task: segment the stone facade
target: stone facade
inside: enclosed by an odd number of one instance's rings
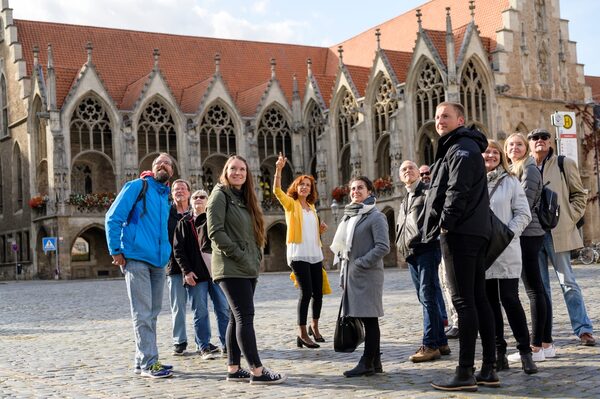
[[[314,174],[318,181],[320,217],[331,227],[322,240],[329,243],[337,222],[331,210],[334,189],[361,173],[376,179],[381,190],[377,206],[387,215],[393,243],[396,211],[404,194],[396,172],[404,159],[430,164],[438,142],[433,123],[435,105],[445,100],[460,101],[467,108],[467,123],[477,126],[488,136],[502,141],[511,132],[549,126],[550,114],[572,103],[582,105],[592,96],[585,83],[582,65],[577,63],[575,43],[569,40],[567,21],[559,19],[558,0],[509,0],[496,18],[502,26],[493,37],[481,36],[475,8],[445,10],[443,26],[426,27],[428,8],[412,17],[417,23],[414,45],[409,49],[390,49],[383,45],[394,21],[330,49],[240,42],[236,60],[226,59],[228,42],[217,55],[200,50],[195,54],[161,57],[161,51],[175,51],[169,46],[126,61],[149,66],[139,75],[120,68],[115,55],[108,55],[104,35],[118,38],[114,48],[124,47],[131,37],[115,30],[67,26],[61,27],[64,37],[83,42],[82,34],[97,37],[96,43],[88,42],[77,51],[58,38],[43,49],[37,47],[58,28],[52,24],[13,20],[7,0],[2,1],[2,40],[0,44],[0,77],[6,81],[6,118],[7,134],[0,133],[0,249],[0,279],[15,279],[16,263],[24,266],[18,278],[87,278],[118,275],[108,256],[104,239],[104,203],[127,182],[149,168],[158,151],[169,152],[176,161],[176,176],[188,179],[194,187],[213,188],[228,155],[235,153],[247,157],[265,213],[268,237],[263,270],[287,270],[285,259],[285,220],[270,191],[277,152],[284,152],[290,161],[283,174],[284,186],[300,173]],[[271,57],[259,60],[263,76],[252,70],[250,53],[272,47],[272,53],[289,52],[279,61]],[[598,210],[590,205],[586,216],[585,239],[598,241]],[[593,193],[598,192],[589,155],[580,157],[584,184]],[[190,84],[181,83],[191,67],[185,60],[199,56],[204,74]],[[58,270],[55,253],[44,254],[40,239],[47,236],[59,236]],[[165,35],[139,33],[140,46],[165,42]],[[493,0],[480,0],[481,13],[497,8]],[[389,267],[400,263],[395,250],[385,260]],[[454,12],[460,20],[468,12],[466,23],[453,28]],[[219,40],[181,37],[203,44]],[[579,134],[583,137],[586,127],[579,122]],[[235,74],[228,73],[234,60],[237,70]],[[74,70],[72,58],[83,60]],[[16,240],[19,249],[13,253],[11,243]],[[301,61],[289,61],[289,53]],[[30,199],[40,206],[29,206]]]

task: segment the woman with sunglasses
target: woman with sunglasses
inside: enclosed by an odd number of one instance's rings
[[[545,293],[539,266],[539,253],[543,243],[545,232],[541,226],[535,208],[541,196],[543,184],[541,172],[537,167],[534,159],[529,154],[527,138],[521,133],[513,133],[507,139],[504,146],[504,151],[511,162],[510,169],[520,181],[527,197],[532,217],[532,221],[523,232],[520,238],[522,263],[523,267],[521,276],[530,304],[530,310],[532,325],[531,343],[533,360],[537,362],[545,360],[547,352],[549,358],[555,354],[551,330],[547,332],[546,323],[547,316],[553,305]],[[551,135],[543,133],[531,136],[531,140],[548,140]],[[508,356],[508,361],[520,361],[519,352]]]
[[[316,342],[325,342],[319,330],[319,321],[322,305],[322,287],[323,283],[322,268],[323,255],[321,247],[320,234],[327,230],[327,224],[320,222],[314,205],[318,197],[317,189],[314,178],[308,175],[301,175],[292,182],[285,194],[281,188],[281,177],[282,171],[287,162],[287,158],[280,153],[275,165],[276,169],[274,177],[273,191],[285,211],[287,230],[287,263],[293,271],[300,289],[300,293],[297,308],[298,335],[296,341],[298,347],[319,348],[317,344],[310,339],[309,335],[313,335]],[[307,315],[312,296],[312,315],[311,326],[307,329]]]
[[[191,197],[192,212],[187,214],[179,221],[175,230],[173,241],[173,255],[183,273],[183,284],[187,292],[187,296],[190,300],[193,314],[196,344],[199,353],[204,360],[214,359],[220,350],[210,342],[211,334],[208,306],[208,295],[211,298],[217,321],[222,354],[226,354],[226,332],[229,319],[229,310],[226,298],[221,288],[212,281],[210,270],[210,258],[211,246],[207,231],[205,211],[208,197],[205,190],[196,190]]]

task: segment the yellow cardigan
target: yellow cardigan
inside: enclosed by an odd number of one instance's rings
[[[298,244],[302,242],[302,233],[303,217],[302,206],[300,201],[294,199],[282,191],[280,187],[276,187],[272,190],[284,209],[287,227],[286,242],[289,243],[296,243]],[[319,221],[314,205],[309,204],[311,209],[318,221]],[[320,227],[318,224],[316,233],[319,238],[319,243],[321,246],[320,235]]]

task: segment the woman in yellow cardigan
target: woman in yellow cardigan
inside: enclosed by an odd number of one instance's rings
[[[317,344],[310,339],[309,334],[314,336],[316,342],[325,342],[319,331],[318,323],[322,305],[322,286],[323,282],[322,271],[323,254],[321,249],[320,234],[327,230],[327,226],[324,222],[319,223],[314,204],[318,197],[315,181],[312,176],[304,175],[295,178],[285,194],[281,188],[281,173],[288,160],[280,153],[276,165],[276,171],[274,177],[273,192],[285,210],[287,229],[287,261],[294,273],[300,289],[297,320],[299,329],[297,340],[297,347],[318,348]],[[308,308],[312,296],[312,322],[307,332],[307,320]]]

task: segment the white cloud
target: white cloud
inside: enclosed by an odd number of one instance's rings
[[[261,1],[257,1],[252,4],[252,10],[257,13],[262,14],[264,14],[267,10],[267,8],[269,4],[269,0],[259,0]]]

